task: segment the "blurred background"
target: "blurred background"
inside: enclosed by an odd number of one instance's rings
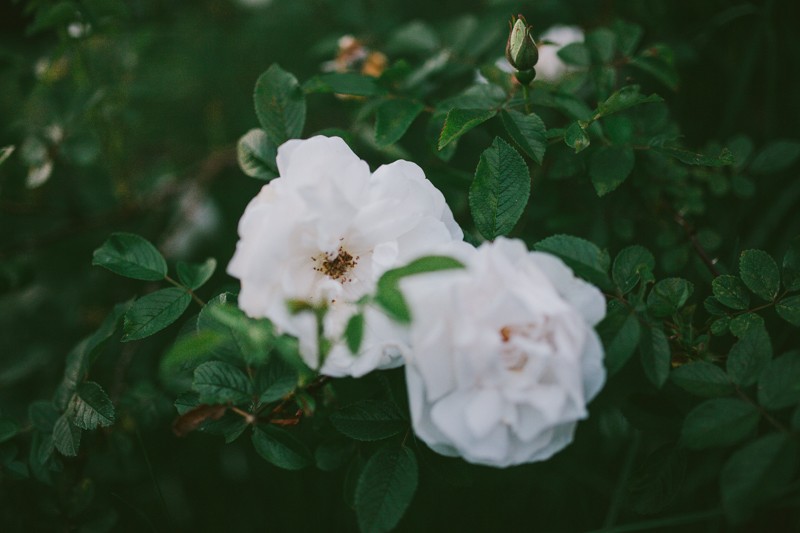
[[[16,147],[0,168],[0,414],[24,421],[29,402],[50,397],[63,372],[66,354],[81,339],[97,327],[114,304],[147,290],[146,284],[118,278],[91,265],[91,253],[113,231],[135,231],[156,243],[170,261],[216,257],[221,265],[205,295],[236,286],[222,268],[232,255],[238,218],[262,182],[246,177],[236,166],[236,140],[257,123],[251,97],[256,78],[274,61],[304,82],[336,57],[341,36],[352,35],[393,63],[401,58],[417,65],[447,46],[465,51],[454,59],[452,93],[469,83],[476,68],[503,55],[509,15],[522,12],[539,32],[555,24],[573,24],[589,29],[623,19],[643,26],[645,43],[665,43],[672,49],[680,81],[674,92],[653,82],[651,87],[666,99],[689,147],[703,147],[744,135],[758,147],[773,139],[798,137],[800,73],[800,3],[785,1],[708,0],[693,2],[618,0],[457,1],[385,0],[6,0],[0,4],[0,146]],[[49,486],[32,480],[11,487],[0,478],[0,523],[20,528],[19,511],[25,508],[33,530],[129,530],[263,530],[268,523],[276,530],[352,529],[356,525],[340,494],[344,473],[285,473],[257,459],[247,441],[227,446],[203,434],[179,441],[168,431],[174,397],[157,380],[158,356],[174,336],[160,335],[140,343],[112,346],[93,372],[119,406],[119,429],[90,435],[93,456],[68,463]],[[602,521],[606,500],[574,500],[574,485],[607,494],[612,489],[602,475],[583,469],[602,453],[585,442],[545,464],[503,472],[475,470],[481,486],[435,481],[424,485],[399,529],[413,531],[469,526],[469,531],[510,527],[531,511],[551,530],[585,530]],[[735,257],[742,248],[756,247],[777,253],[800,228],[800,182],[793,173],[778,173],[766,180],[745,183],[735,211],[727,204],[712,205],[703,217],[727,228],[722,246]],[[357,106],[325,96],[310,98],[306,135],[329,128],[348,128]],[[375,165],[402,155],[363,143],[358,153]],[[450,165],[471,173],[479,153],[464,145]],[[607,246],[610,239],[585,220],[571,231]],[[560,469],[572,473],[554,486],[534,481]],[[465,197],[447,197],[460,220],[468,219]],[[431,152],[419,165],[441,166]],[[409,152],[424,153],[411,134]],[[613,418],[589,422],[608,425],[613,435]]]

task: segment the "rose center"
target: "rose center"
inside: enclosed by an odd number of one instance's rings
[[[511,325],[502,327],[499,332],[504,346],[501,351],[501,357],[507,369],[514,372],[521,372],[529,361],[529,350],[535,345],[545,344],[552,352],[556,352],[555,340],[545,317],[544,323],[540,324],[531,323],[518,325]]]
[[[315,264],[314,270],[319,272],[341,283],[351,282],[350,274],[357,264],[359,259],[359,256],[354,256],[349,252],[340,246],[336,252],[328,252],[314,258]]]

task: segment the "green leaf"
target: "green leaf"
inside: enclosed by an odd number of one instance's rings
[[[217,263],[216,259],[212,258],[208,258],[202,263],[186,263],[181,261],[177,263],[177,271],[178,277],[181,283],[193,290],[197,289],[204,285],[211,277],[216,269]]]
[[[656,388],[661,388],[669,376],[671,365],[671,352],[668,340],[663,330],[659,327],[653,327],[644,329],[639,347],[640,351],[642,366],[647,377]]]
[[[686,364],[679,367],[672,371],[671,376],[672,381],[678,386],[686,391],[699,396],[710,397],[723,396],[734,392],[734,386],[725,372],[717,366],[711,363],[704,361],[698,361],[692,363]]]
[[[794,326],[800,327],[800,295],[796,295],[781,299],[776,305],[776,311],[779,316]]]
[[[649,103],[662,102],[663,100],[660,96],[653,94],[647,96],[640,94],[640,85],[631,85],[623,87],[611,95],[603,102],[599,104],[595,116],[595,120],[642,104]]]
[[[683,424],[681,432],[681,443],[689,448],[696,449],[730,446],[743,440],[754,433],[759,421],[759,412],[755,406],[738,398],[718,398],[705,401],[693,409],[687,416]]]
[[[356,73],[341,73],[335,72],[314,76],[303,84],[303,90],[307,93],[333,93],[357,96],[376,96],[386,93],[385,89],[376,83],[376,78]]]
[[[306,445],[286,430],[271,426],[255,427],[252,437],[252,442],[257,453],[268,462],[280,468],[291,470],[299,470],[313,464],[313,458]]]
[[[353,441],[337,436],[336,437],[322,442],[315,450],[314,455],[315,463],[318,468],[323,471],[329,472],[337,470],[346,464],[347,461],[352,457],[355,450]]]
[[[0,148],[0,165],[2,165],[11,155],[14,151],[15,150],[15,146],[6,146],[2,148]]]
[[[224,404],[230,402],[237,404],[242,404],[252,401],[253,392],[252,385],[247,375],[237,367],[221,361],[209,361],[195,368],[192,389],[199,394],[201,403],[210,404]]]
[[[378,441],[396,435],[408,428],[408,423],[393,402],[382,400],[363,400],[333,412],[330,417],[330,421],[337,430],[348,437],[362,441]]]
[[[59,411],[51,401],[39,400],[30,404],[28,408],[28,417],[33,427],[38,431],[44,433],[52,433],[54,425],[61,413]]]
[[[103,267],[119,275],[135,279],[152,281],[163,280],[167,273],[167,267],[165,259],[161,254],[149,241],[135,234],[123,233],[114,233],[103,245],[94,251],[92,264]]]
[[[608,275],[610,260],[608,253],[587,240],[573,236],[560,234],[549,237],[538,242],[533,246],[536,250],[550,253],[559,257],[579,276],[602,288],[607,288],[611,285]]]
[[[750,297],[745,285],[740,281],[738,277],[731,275],[722,275],[715,278],[712,282],[712,291],[717,300],[724,305],[733,309],[742,310],[747,309],[749,305]]]
[[[800,157],[800,142],[795,140],[776,140],[767,144],[754,158],[749,168],[750,172],[757,175],[773,174],[787,169],[793,165]]]
[[[603,320],[597,327],[597,331],[602,340],[605,350],[605,365],[610,376],[614,374],[620,370],[631,357],[639,344],[641,333],[641,327],[636,315],[626,308],[618,307],[609,312]]]
[[[163,379],[167,379],[183,371],[193,369],[200,364],[214,356],[214,352],[223,342],[222,336],[212,331],[202,331],[182,336],[170,347],[161,360],[159,371]]]
[[[256,357],[259,360],[266,357],[270,338],[266,336],[260,340],[257,325],[260,321],[254,321],[245,315],[236,304],[235,296],[229,293],[223,293],[208,302],[200,312],[197,322],[197,333],[211,332],[219,338],[215,346],[210,347],[210,352],[218,358],[233,361],[245,359],[251,350],[261,349],[263,357]],[[249,333],[254,334],[251,341]],[[257,343],[261,346],[253,346]]]
[[[569,126],[566,130],[564,136],[565,143],[570,147],[574,149],[575,153],[578,153],[590,146],[590,139],[580,122],[576,121]]]
[[[764,321],[762,317],[755,313],[744,313],[730,320],[729,328],[732,334],[738,338],[742,337],[748,330],[754,327],[764,327]]]
[[[418,101],[402,98],[385,100],[376,110],[375,135],[376,143],[380,146],[386,146],[394,143],[401,139],[416,118],[424,110],[424,105]]]
[[[135,301],[130,310],[125,314],[124,321],[122,342],[127,342],[144,338],[156,333],[169,326],[179,318],[191,303],[191,297],[186,290],[175,287],[171,287],[151,293]]]
[[[601,64],[609,63],[613,59],[616,46],[616,36],[609,29],[600,27],[586,34],[585,39],[585,43],[590,52],[593,62]]]
[[[448,111],[438,142],[438,150],[441,150],[451,142],[457,139],[473,128],[495,116],[498,112],[493,109],[467,109],[455,108]]]
[[[261,179],[268,181],[279,176],[276,164],[277,146],[273,143],[262,129],[257,128],[250,130],[240,138],[237,144],[237,157],[238,163],[242,171],[248,176]]]
[[[557,52],[558,57],[566,64],[581,67],[587,67],[590,65],[591,61],[589,50],[583,42],[574,42],[561,47]]]
[[[357,313],[350,318],[347,324],[344,334],[347,346],[353,354],[357,354],[360,349],[364,334],[364,317],[362,313]]]
[[[765,329],[761,328],[752,328],[746,332],[730,350],[727,361],[727,371],[733,382],[743,386],[749,386],[757,381],[761,373],[769,363],[772,357],[772,346],[770,338]]]
[[[726,316],[729,310],[724,307],[715,297],[709,296],[704,300],[703,305],[706,311],[713,316]]]
[[[733,155],[727,148],[723,148],[719,155],[716,156],[694,153],[679,147],[671,146],[652,146],[653,150],[674,158],[688,165],[699,166],[718,167],[732,165],[735,161]]]
[[[612,24],[612,28],[617,38],[617,45],[621,53],[625,56],[629,56],[634,53],[640,42],[643,34],[643,30],[641,26],[621,20],[617,20]]]
[[[15,436],[19,431],[19,425],[11,419],[4,418],[0,418],[0,443],[6,442]]]
[[[745,285],[754,293],[763,299],[772,302],[777,295],[780,287],[780,274],[777,265],[770,255],[760,250],[747,250],[741,253],[739,265],[740,276]]]
[[[710,331],[713,335],[718,336],[724,335],[728,332],[731,321],[730,317],[724,316],[713,321],[710,326]]]
[[[397,525],[411,502],[416,491],[418,480],[418,469],[416,457],[410,449],[403,447],[388,446],[381,449],[369,458],[358,479],[355,497],[355,508],[361,532],[378,533],[388,532]]]
[[[651,252],[645,248],[637,245],[633,245],[623,249],[619,252],[614,261],[612,269],[612,278],[622,294],[626,294],[632,290],[642,279],[646,282],[653,280],[653,271],[655,268],[655,260]]]
[[[306,103],[304,95],[296,78],[291,74],[285,71],[278,64],[274,64],[258,78],[255,88],[254,95],[255,110],[260,123],[267,136],[274,146],[279,146],[289,139],[301,137],[306,117]]]
[[[106,427],[112,425],[115,419],[115,410],[113,404],[105,392],[100,385],[94,382],[86,382],[79,385],[72,401],[69,411],[72,415],[71,421],[79,428],[86,430],[91,430],[100,427]]]
[[[393,319],[405,323],[410,322],[411,318],[407,304],[399,288],[399,281],[404,277],[412,275],[444,270],[464,268],[463,264],[452,258],[444,256],[427,256],[415,260],[407,265],[387,271],[378,279],[375,300]]]
[[[673,64],[671,51],[662,45],[656,45],[645,50],[637,56],[631,59],[629,64],[649,74],[671,89],[676,91],[679,81],[677,71]]]
[[[800,403],[800,352],[794,350],[771,361],[759,378],[758,385],[758,402],[767,409],[780,409]]]
[[[796,236],[791,242],[783,259],[782,268],[782,276],[784,287],[789,291],[800,290],[800,236]]]
[[[270,359],[269,363],[260,367],[256,375],[255,384],[255,390],[259,397],[259,402],[263,404],[270,403],[281,399],[293,391],[294,391],[298,384],[299,378],[297,370],[279,357],[274,357]]]
[[[653,286],[647,298],[647,302],[648,310],[656,317],[668,317],[674,315],[678,310],[682,308],[693,292],[694,288],[690,282],[681,278],[669,278],[659,281]]]
[[[507,143],[497,136],[492,145],[481,154],[474,178],[469,191],[469,203],[472,216],[480,233],[487,239],[492,239],[510,232],[521,216],[527,204],[530,193],[530,174],[523,158]]]
[[[764,436],[746,445],[732,454],[722,469],[720,483],[723,509],[730,520],[735,523],[743,522],[751,516],[755,507],[761,503],[769,500],[780,494],[784,486],[792,480],[797,468],[797,444],[791,435],[779,433],[773,433]]]
[[[544,123],[538,115],[534,114],[527,115],[514,110],[503,110],[501,113],[501,120],[506,130],[513,141],[532,159],[537,163],[541,165],[547,144],[546,128]]]
[[[589,173],[597,195],[601,197],[614,190],[625,181],[633,169],[635,161],[634,150],[630,146],[612,145],[600,147],[592,154],[589,161]]]
[[[53,431],[53,442],[57,450],[62,454],[66,456],[76,456],[80,445],[81,436],[82,430],[72,423],[69,416],[66,413],[59,417],[54,426]]]

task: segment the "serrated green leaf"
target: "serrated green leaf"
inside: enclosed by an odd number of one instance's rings
[[[800,236],[796,236],[791,242],[783,259],[782,266],[782,278],[785,289],[791,291],[800,290]]]
[[[731,321],[729,317],[725,316],[718,319],[712,322],[709,329],[713,335],[718,336],[722,336],[728,332]]]
[[[267,364],[262,366],[257,372],[255,382],[255,391],[259,396],[259,402],[263,404],[270,403],[281,399],[293,391],[294,391],[298,384],[299,378],[297,370],[278,357],[273,357]]]
[[[742,337],[748,330],[754,327],[764,327],[764,321],[762,317],[756,313],[745,313],[731,319],[729,326],[731,333],[738,338]]]
[[[557,52],[558,57],[566,64],[581,67],[587,67],[590,65],[591,61],[589,50],[583,42],[574,42],[561,47]]]
[[[625,308],[620,307],[609,312],[603,320],[597,327],[597,331],[602,340],[605,350],[605,365],[610,376],[614,374],[620,370],[631,357],[639,344],[641,335],[641,327],[636,315]]]
[[[759,421],[759,412],[755,406],[738,398],[718,398],[705,401],[693,409],[687,416],[683,424],[681,432],[681,443],[688,448],[697,449],[730,446],[743,440],[754,433]]]
[[[706,311],[710,314],[714,316],[724,316],[730,311],[724,307],[714,296],[710,296],[705,299],[703,304]]]
[[[242,171],[248,176],[261,179],[268,181],[279,176],[276,163],[277,147],[262,129],[257,128],[250,130],[240,138],[237,144],[237,161]]]
[[[357,313],[350,318],[345,329],[344,336],[348,347],[352,354],[356,354],[359,352],[364,334],[364,317],[362,313]]]
[[[632,85],[623,87],[611,95],[603,102],[599,104],[596,112],[595,119],[607,116],[642,104],[649,103],[662,102],[663,100],[660,96],[653,94],[647,96],[640,94],[640,85]]]
[[[747,331],[731,349],[728,355],[726,369],[733,382],[743,386],[748,386],[756,382],[764,369],[769,363],[772,357],[772,344],[768,334],[763,328],[752,328]]]
[[[754,293],[763,299],[771,302],[777,296],[780,286],[780,274],[777,265],[770,255],[760,250],[747,250],[741,253],[739,264],[740,276],[745,285]]]
[[[601,197],[613,191],[626,180],[632,171],[635,163],[635,157],[633,149],[628,146],[612,145],[600,147],[592,154],[589,160],[589,173],[597,195]]]
[[[733,309],[743,310],[748,308],[750,299],[749,294],[745,286],[738,277],[731,275],[722,275],[715,278],[712,282],[712,290],[715,298],[722,304]]]
[[[255,427],[252,437],[252,442],[257,453],[268,462],[280,468],[291,470],[299,470],[313,464],[313,457],[305,444],[288,431],[272,426]]]
[[[668,278],[659,281],[654,285],[647,297],[647,306],[649,311],[656,317],[666,317],[671,316],[678,312],[684,305],[695,289],[690,282],[681,278]]]
[[[710,397],[723,396],[734,392],[734,386],[725,372],[719,367],[711,363],[704,361],[699,361],[683,365],[673,370],[670,376],[673,382],[678,386],[686,391],[699,396]]]
[[[510,232],[521,216],[527,204],[530,193],[530,174],[523,158],[507,143],[497,136],[493,143],[481,155],[469,193],[470,211],[478,229],[485,238],[492,239]]]
[[[778,495],[785,485],[792,480],[797,468],[798,445],[789,434],[773,433],[764,436],[744,446],[732,454],[722,469],[720,483],[723,509],[730,520],[735,523],[743,522],[749,518],[757,505]]]
[[[72,423],[69,416],[66,413],[59,417],[54,426],[52,438],[55,448],[62,454],[66,456],[76,456],[80,445],[82,430]]]
[[[103,245],[94,251],[92,264],[103,267],[119,275],[135,279],[152,281],[163,280],[167,273],[167,267],[165,259],[161,254],[149,241],[135,234],[123,233],[114,233]]]
[[[151,293],[135,301],[133,305],[125,315],[124,320],[122,343],[144,338],[156,333],[169,326],[179,318],[191,303],[191,297],[188,292],[183,289],[172,287]]]
[[[653,281],[653,271],[655,268],[655,260],[651,252],[645,248],[637,245],[633,245],[623,249],[617,255],[614,261],[612,269],[612,278],[622,294],[626,294],[632,290],[638,284],[640,280],[649,281]]]
[[[581,238],[568,235],[554,235],[538,242],[533,246],[536,250],[550,253],[559,257],[579,276],[602,288],[608,288],[611,284],[608,274],[610,263],[610,257],[606,251],[602,250],[593,243]]]
[[[404,447],[386,446],[370,457],[359,476],[355,495],[355,508],[360,530],[365,533],[379,533],[388,532],[396,526],[410,504],[416,491],[418,480],[418,470],[416,457],[410,449]]]
[[[208,258],[202,263],[187,263],[182,261],[177,263],[177,269],[178,277],[181,283],[193,290],[197,289],[204,285],[211,277],[216,269],[217,263],[216,259],[212,258]]]
[[[780,409],[800,403],[800,352],[793,351],[772,360],[759,377],[758,386],[758,402],[767,409]]]
[[[387,91],[376,83],[376,78],[356,73],[344,73],[334,72],[324,74],[316,75],[303,84],[303,89],[307,94],[316,93],[333,93],[357,96],[375,96],[383,94]]]
[[[658,152],[674,158],[686,164],[696,166],[718,167],[732,165],[735,161],[733,155],[727,148],[723,148],[718,156],[695,153],[675,146],[653,146],[652,149]]]
[[[526,114],[513,110],[503,110],[501,113],[501,120],[507,132],[513,141],[532,159],[541,166],[547,144],[547,136],[545,124],[537,114]]]
[[[86,430],[90,430],[100,427],[106,427],[112,425],[115,419],[115,410],[113,404],[105,392],[100,385],[94,382],[86,382],[79,385],[71,403],[69,411],[72,416],[71,421],[79,428]]]
[[[671,365],[671,352],[667,338],[663,330],[658,327],[644,328],[641,334],[641,341],[639,345],[642,366],[646,376],[656,388],[661,388],[669,376]]]
[[[794,326],[800,327],[800,295],[796,295],[781,299],[776,305],[776,311],[779,316]]]
[[[254,101],[256,114],[263,129],[273,145],[278,146],[290,139],[301,137],[306,117],[306,104],[305,97],[296,78],[291,74],[285,71],[278,64],[274,64],[258,78],[254,92]]]
[[[473,128],[495,116],[498,112],[493,109],[467,109],[455,108],[448,111],[438,142],[438,150],[441,150],[453,141],[457,139]]]
[[[771,174],[783,171],[792,166],[800,157],[800,141],[783,139],[773,141],[769,143],[757,153],[749,167],[749,171],[754,174],[759,175]]]
[[[346,436],[361,441],[372,441],[381,440],[398,434],[408,428],[408,423],[397,408],[392,402],[380,400],[363,400],[333,412],[330,417],[330,421],[337,430]]]
[[[407,276],[444,270],[465,268],[463,264],[452,258],[444,256],[427,256],[415,260],[407,265],[387,271],[378,279],[375,300],[391,317],[400,322],[407,323],[411,320],[410,312],[407,304],[398,286],[400,279]]]
[[[253,389],[249,378],[242,370],[230,364],[220,361],[209,361],[195,368],[192,389],[197,392],[201,403],[210,404],[224,404],[230,402],[237,404],[242,404],[252,401]]]
[[[576,121],[567,128],[564,135],[564,140],[568,147],[573,148],[576,154],[590,146],[590,139],[586,132],[584,127],[580,123]]]
[[[402,98],[385,100],[376,110],[375,135],[376,143],[380,146],[386,146],[394,143],[401,139],[416,118],[424,110],[424,105],[418,101]]]

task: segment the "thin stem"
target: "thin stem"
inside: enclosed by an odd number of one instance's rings
[[[636,455],[637,455],[641,440],[641,434],[637,431],[631,444],[614,491],[613,498],[605,519],[603,526],[606,528],[613,526],[618,517],[620,509],[625,497],[625,493],[633,467]]]
[[[785,433],[791,433],[790,429],[781,422],[768,413],[763,407],[753,400],[737,385],[735,385],[735,389],[740,398],[754,406],[764,418],[778,430]]]
[[[176,287],[187,291],[195,302],[203,308],[206,304],[203,300],[199,298],[193,290],[170,277],[170,276],[166,275],[164,279]]]
[[[154,471],[138,427],[137,427],[135,432],[139,444],[142,449],[142,451],[150,477],[154,486],[166,517],[169,522],[172,522],[172,518],[161,488],[155,476]]]
[[[695,251],[709,270],[713,277],[717,277],[721,274],[716,267],[716,260],[712,259],[704,248],[699,242],[696,236],[696,231],[686,219],[679,213],[675,211],[674,216],[675,221],[683,228],[689,238],[692,245]]]
[[[527,84],[522,84],[524,103],[525,101],[525,113],[529,115],[531,112],[529,97],[529,88]]]

